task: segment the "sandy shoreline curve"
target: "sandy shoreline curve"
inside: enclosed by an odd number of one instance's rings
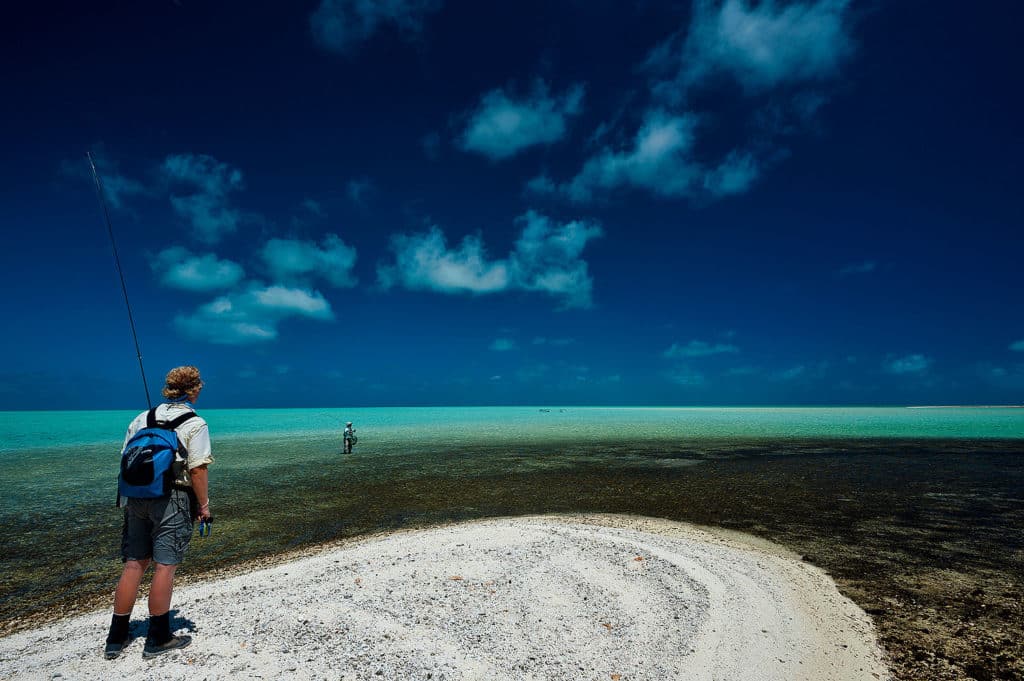
[[[827,574],[779,546],[747,535],[647,517],[572,514],[490,519],[366,538],[264,569],[177,588],[172,626],[193,636],[192,646],[151,661],[141,659],[146,613],[142,598],[133,614],[133,641],[119,660],[105,661],[100,654],[109,616],[105,609],[0,638],[0,678],[129,679],[287,678],[292,679],[620,679],[841,680],[890,678],[869,617],[839,592]]]

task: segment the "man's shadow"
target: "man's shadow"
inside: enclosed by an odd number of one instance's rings
[[[191,620],[187,618],[179,616],[179,611],[175,609],[169,610],[170,618],[170,631],[174,633],[184,628],[189,633],[194,633],[196,630],[195,623]],[[129,634],[132,639],[145,637],[148,632],[148,618],[131,621],[129,627]]]

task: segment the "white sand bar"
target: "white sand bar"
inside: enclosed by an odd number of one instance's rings
[[[479,679],[762,680],[889,679],[870,619],[840,592],[823,572],[774,545],[749,537],[655,519],[600,514],[496,519],[400,533],[355,542],[271,568],[178,588],[172,625],[194,637],[191,647],[148,661],[142,658],[146,606],[141,598],[133,616],[135,639],[117,661],[100,656],[110,612],[97,612],[0,639],[0,678],[127,679]]]

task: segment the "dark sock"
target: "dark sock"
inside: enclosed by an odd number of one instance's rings
[[[159,615],[151,615],[149,619],[149,628],[147,636],[147,643],[150,644],[160,645],[169,641],[172,637],[170,631],[170,612]]]
[[[121,615],[113,614],[106,643],[120,643],[128,638],[129,628],[130,614]]]

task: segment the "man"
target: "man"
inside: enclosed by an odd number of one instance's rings
[[[191,538],[195,519],[206,521],[211,519],[208,485],[208,465],[213,462],[207,423],[202,418],[194,415],[174,429],[187,457],[173,469],[173,484],[168,495],[160,498],[130,498],[125,505],[122,539],[122,558],[124,566],[115,594],[113,614],[104,652],[106,659],[117,658],[129,641],[129,622],[142,578],[150,563],[155,565],[148,600],[150,617],[143,657],[149,658],[190,645],[191,637],[173,635],[170,626],[170,606],[174,573],[183,558]],[[198,398],[203,386],[199,371],[195,366],[180,366],[167,373],[163,394],[167,401],[155,408],[155,420],[166,423],[194,413],[193,405]],[[147,427],[148,412],[142,412],[128,427],[124,445],[140,430]]]
[[[344,449],[344,453],[351,453],[355,438],[355,429],[351,426],[353,426],[352,422],[347,422],[346,427],[343,433]]]

